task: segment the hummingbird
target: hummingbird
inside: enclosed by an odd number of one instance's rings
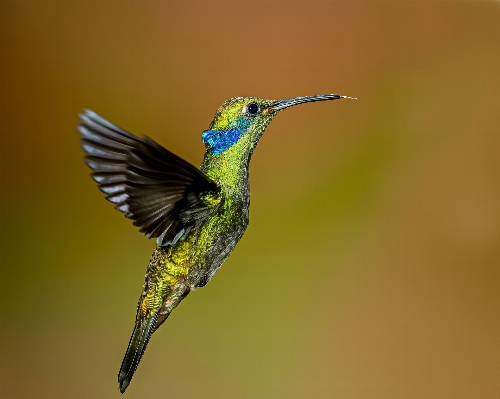
[[[334,94],[327,94],[275,100],[247,97],[230,98],[217,110],[208,130],[202,131],[201,138],[206,147],[203,163],[199,169],[166,149],[147,136],[140,138],[109,122],[90,110],[86,110],[79,117],[78,131],[81,135],[81,144],[86,154],[86,164],[93,170],[92,176],[107,199],[149,238],[156,238],[156,245],[149,262],[138,303],[134,328],[118,375],[119,391],[124,394],[131,381],[152,334],[163,324],[177,305],[191,292],[206,285],[228,257],[244,234],[249,222],[250,189],[249,182],[249,164],[256,146],[269,124],[279,112],[292,106],[309,102],[353,98]]]

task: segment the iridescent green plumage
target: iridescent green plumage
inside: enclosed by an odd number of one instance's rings
[[[81,116],[79,130],[82,136],[82,145],[87,154],[87,163],[94,171],[93,176],[109,200],[149,237],[157,238],[157,246],[153,253],[147,269],[143,289],[139,300],[134,330],[118,376],[120,390],[122,394],[129,384],[153,332],[166,320],[173,309],[191,292],[207,283],[230,254],[244,233],[249,221],[249,163],[255,147],[268,125],[279,111],[290,106],[307,102],[348,98],[340,95],[321,95],[274,101],[248,97],[234,98],[227,101],[218,109],[208,131],[203,135],[207,148],[200,171],[146,137],[141,139],[112,124],[90,111]]]

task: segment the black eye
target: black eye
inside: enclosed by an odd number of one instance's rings
[[[259,106],[255,103],[251,103],[247,105],[247,113],[251,115],[254,115],[258,113],[259,111]]]

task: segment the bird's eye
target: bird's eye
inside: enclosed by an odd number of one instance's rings
[[[246,112],[250,115],[255,115],[259,112],[259,108],[258,104],[254,103],[249,103],[246,108]]]

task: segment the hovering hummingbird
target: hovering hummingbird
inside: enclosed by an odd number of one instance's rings
[[[302,103],[350,98],[336,93],[279,100],[268,100],[250,97],[230,98],[218,109],[210,126],[201,136],[207,149],[200,170],[164,148],[148,137],[140,138],[107,121],[88,109],[81,115],[78,129],[82,137],[82,146],[87,154],[86,163],[94,172],[92,176],[109,200],[149,238],[156,238],[156,247],[150,259],[138,305],[134,329],[118,375],[119,388],[122,394],[130,383],[151,336],[168,317],[174,308],[192,291],[207,284],[229,255],[243,235],[249,222],[250,189],[249,184],[249,163],[257,143],[272,120],[283,109]]]

